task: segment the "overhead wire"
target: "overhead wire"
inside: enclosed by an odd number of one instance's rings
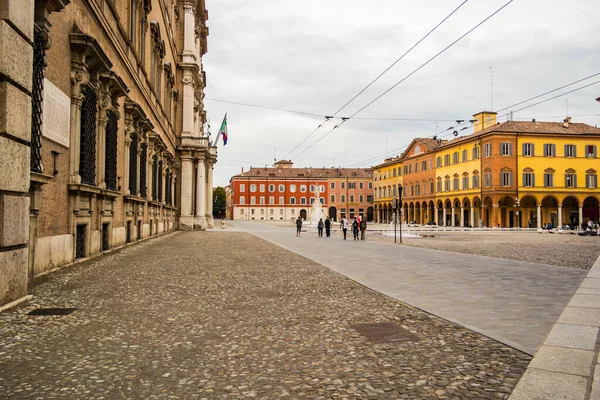
[[[596,76],[600,75],[600,72],[578,80],[557,88],[544,93],[533,97],[523,101],[498,110],[498,112],[503,111],[508,109],[528,102],[536,99],[565,88],[581,82],[592,78]]]
[[[335,130],[381,98],[416,73],[456,44],[469,34],[489,20],[513,2],[515,0],[510,0],[476,25],[451,43],[426,61],[391,87],[361,108],[349,117],[343,118],[339,124],[335,126],[318,139],[311,144],[306,148],[294,157],[295,159],[326,137]]]
[[[401,60],[407,55],[436,30],[440,26],[462,7],[468,0],[465,0],[457,7],[440,22],[433,28],[408,50],[381,73],[365,87],[333,114],[330,116],[333,118],[347,106],[378,80]],[[283,157],[284,159],[291,154],[303,143],[309,138],[317,131],[320,126],[317,129],[313,130],[310,134],[305,137],[299,145],[297,145]],[[337,126],[331,129],[333,130],[337,128]],[[328,119],[324,122],[326,122],[330,119]],[[346,119],[341,119],[344,121]]]
[[[599,80],[572,90],[535,103],[521,108],[512,112],[518,112],[555,99],[586,88],[594,85],[600,83],[600,80]],[[539,98],[546,94],[553,93],[561,89],[590,78],[600,74],[595,74],[586,78],[547,92],[543,94],[515,104],[501,109],[501,110],[505,110],[517,105],[523,104],[530,100]],[[438,138],[439,134],[459,127],[460,124],[455,127],[452,127],[438,133],[433,136],[439,139],[453,135],[453,132],[445,134]],[[375,156],[351,165],[351,167],[363,165],[370,162],[378,157]],[[409,145],[407,145],[383,154],[386,155],[407,149]],[[506,113],[496,117],[498,118],[503,118],[509,116],[511,112],[508,112]],[[467,129],[475,124],[465,127],[461,128],[461,130]],[[592,117],[599,114],[593,114]],[[581,115],[585,117],[589,115]]]

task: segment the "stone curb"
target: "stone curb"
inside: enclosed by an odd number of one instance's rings
[[[17,306],[22,303],[31,300],[33,297],[33,295],[27,295],[18,299],[6,304],[0,306],[0,313],[7,310]]]
[[[600,400],[600,362],[599,358],[600,328],[600,256],[599,256],[562,313],[557,322],[538,350],[509,399],[514,400]]]

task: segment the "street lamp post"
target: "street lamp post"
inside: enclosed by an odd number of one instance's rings
[[[397,240],[396,232],[397,220],[397,205],[398,201],[396,197],[394,197],[392,201],[392,208],[394,211],[394,241],[396,244]]]
[[[520,228],[521,228],[519,209],[520,203],[518,198],[515,198],[516,208],[516,213],[517,227]]]

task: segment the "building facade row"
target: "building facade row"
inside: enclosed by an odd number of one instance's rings
[[[203,0],[160,1],[152,0],[6,0],[2,13],[0,84],[1,88],[2,138],[11,142],[2,146],[0,187],[3,249],[18,244],[21,248],[13,250],[13,261],[0,264],[0,305],[26,295],[28,280],[64,265],[147,237],[178,229],[206,228],[211,222],[212,168],[216,161],[216,150],[204,135],[203,125],[207,117],[201,102],[206,81],[201,60],[207,49],[207,12]],[[24,217],[18,221],[5,219],[11,213]],[[190,207],[194,199],[200,206]]]
[[[496,112],[483,112],[475,115],[475,130],[473,134],[451,140],[415,139],[401,156],[389,159],[374,168],[375,220],[388,223],[394,219],[393,198],[399,199],[398,218],[407,223],[470,227],[540,227],[544,225],[577,227],[589,221],[598,222],[599,214],[598,165],[597,150],[600,145],[600,129],[582,123],[572,123],[570,117],[561,122],[511,121],[496,123]]]
[[[372,169],[316,168],[293,168],[291,161],[278,161],[272,168],[251,168],[246,172],[233,176],[230,181],[228,211],[233,220],[288,220],[295,219],[299,216],[305,220],[311,218],[314,201],[320,201],[323,215],[337,221],[344,217],[348,218],[361,217],[370,221],[373,217],[372,180]]]

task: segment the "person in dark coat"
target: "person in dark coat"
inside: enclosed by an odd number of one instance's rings
[[[354,240],[356,240],[360,237],[358,236],[359,230],[359,224],[357,218],[355,217],[353,222],[352,225],[352,229],[354,237]]]
[[[300,237],[300,234],[302,226],[302,220],[300,216],[299,215],[296,221],[297,232],[296,236]]]
[[[318,237],[322,237],[323,235],[323,231],[324,223],[322,219],[322,217],[319,221],[317,226],[318,230]]]
[[[327,217],[324,223],[325,227],[326,237],[330,237],[331,227],[331,221],[329,217]]]

